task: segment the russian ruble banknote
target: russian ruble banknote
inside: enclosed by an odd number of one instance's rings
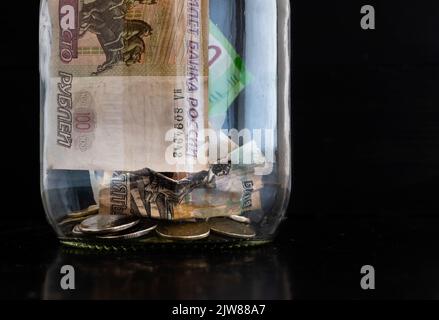
[[[191,174],[175,173],[159,173],[149,169],[129,172],[104,172],[92,179],[101,214],[126,214],[168,220],[204,219],[213,217],[239,215],[246,211],[258,210],[262,208],[260,192],[263,188],[263,177],[255,174],[255,166],[227,163],[211,165],[209,170]],[[236,149],[232,153],[247,152],[253,152],[256,159],[263,161],[262,152],[251,142],[250,144]]]
[[[204,142],[202,132],[208,125],[208,55],[209,29],[208,0],[99,0],[91,1],[69,0],[49,0],[42,22],[42,39],[50,38],[50,43],[41,43],[45,48],[41,72],[45,89],[44,97],[45,161],[47,169],[88,170],[135,170],[145,167],[161,172],[197,172],[206,169],[207,165],[198,161],[198,155]],[[178,166],[169,160],[185,158]]]
[[[263,186],[261,177],[244,173],[238,169],[228,169],[228,173],[223,176],[211,175],[217,165],[213,165],[210,170],[188,175],[180,180],[172,174],[162,174],[146,169],[135,172],[114,172],[104,173],[99,192],[99,205],[101,214],[125,214],[167,220],[173,220],[204,219],[212,217],[239,215],[246,211],[257,210],[261,208],[260,192]]]
[[[139,168],[148,167],[160,172],[196,172],[207,168],[206,164],[198,160],[199,152],[205,152],[203,130],[208,128],[209,116],[213,124],[218,124],[218,118],[224,119],[228,108],[251,79],[240,56],[236,52],[232,45],[213,22],[209,22],[208,0],[195,1],[183,0],[88,0],[49,0],[42,26],[42,37],[41,46],[49,46],[43,51],[42,72],[45,88],[45,105],[44,109],[45,139],[44,144],[47,169],[90,170],[135,170]]]

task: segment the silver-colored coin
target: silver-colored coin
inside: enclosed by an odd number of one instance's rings
[[[162,237],[167,239],[174,240],[180,240],[187,241],[200,240],[206,238],[210,235],[210,229],[208,224],[204,222],[189,223],[187,222],[170,222],[166,223],[164,222],[159,225],[156,230],[157,234]]]
[[[151,220],[146,220],[142,219],[137,225],[127,230],[122,233],[113,235],[98,236],[98,238],[112,240],[123,240],[136,239],[147,235],[157,228],[157,222],[155,222]]]
[[[82,232],[88,234],[104,234],[115,233],[123,231],[133,227],[140,222],[139,218],[131,216],[123,215],[95,215],[81,222],[80,227],[79,227]]]
[[[211,231],[221,235],[235,238],[244,239],[250,239],[255,238],[256,234],[254,230],[250,225],[239,222],[237,222],[227,218],[213,218],[209,219],[208,223],[211,229]]]
[[[77,224],[77,226],[76,224],[72,230],[72,234],[75,236],[84,236],[84,234],[81,230],[80,228],[80,224]]]
[[[75,219],[78,218],[85,218],[92,215],[98,214],[99,210],[99,206],[97,205],[92,205],[86,209],[70,213],[66,216],[69,218]]]
[[[229,217],[231,220],[242,223],[249,224],[251,223],[251,220],[249,218],[242,216],[237,215],[233,215]]]

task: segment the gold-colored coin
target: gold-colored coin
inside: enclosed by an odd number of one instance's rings
[[[256,234],[254,230],[250,225],[239,222],[234,221],[228,218],[213,218],[209,219],[208,223],[211,229],[211,231],[221,235],[235,238],[244,239],[250,239],[255,238]]]
[[[112,240],[123,240],[136,239],[147,235],[157,228],[157,222],[151,221],[153,220],[142,219],[137,225],[119,234],[111,235],[100,236],[97,238]]]
[[[97,205],[92,205],[86,209],[70,213],[66,216],[69,218],[71,218],[73,219],[87,217],[93,215],[98,214],[99,210],[99,206]]]
[[[210,235],[210,229],[208,224],[204,222],[189,223],[187,222],[163,222],[157,227],[156,231],[158,235],[164,238],[172,240],[180,240],[187,241],[200,240],[206,238]]]
[[[140,222],[139,218],[133,216],[121,215],[95,215],[81,222],[79,228],[83,233],[90,234],[107,234],[120,232],[126,230],[135,226]]]
[[[91,216],[85,216],[81,217],[71,218],[68,217],[63,220],[58,224],[61,226],[62,226],[75,222],[81,222],[86,219],[90,217]]]

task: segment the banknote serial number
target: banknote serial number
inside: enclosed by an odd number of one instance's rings
[[[177,316],[181,315],[186,316],[193,316],[201,318],[209,317],[207,316],[211,315],[215,315],[216,317],[223,318],[231,316],[254,316],[263,315],[266,309],[266,305],[218,305],[214,308],[203,307],[197,306],[185,306],[180,304],[179,306],[174,306],[172,309],[172,315]]]
[[[174,137],[174,147],[173,158],[182,158],[184,154],[185,142],[184,130],[185,128],[185,116],[184,99],[183,90],[179,89],[174,89],[174,129],[176,129]]]

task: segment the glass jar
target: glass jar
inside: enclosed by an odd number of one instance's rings
[[[245,246],[271,242],[285,214],[291,189],[290,113],[290,6],[287,0],[42,0],[40,16],[41,130],[41,174],[42,196],[48,219],[64,244],[90,248],[146,247],[153,245],[204,245]]]

